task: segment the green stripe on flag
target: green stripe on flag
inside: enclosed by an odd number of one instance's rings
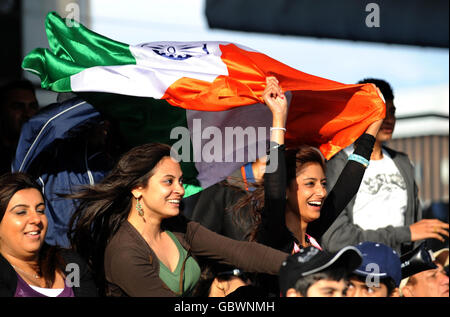
[[[80,24],[71,27],[66,24],[66,20],[58,16],[55,12],[51,12],[47,16],[45,24],[50,50],[39,48],[32,51],[25,57],[22,64],[22,68],[38,75],[41,79],[41,85],[43,88],[50,89],[57,92],[66,92],[71,91],[70,82],[70,77],[88,68],[96,66],[102,66],[125,65],[136,64],[136,60],[129,50],[129,45],[109,39],[88,29]]]
[[[130,51],[129,45],[112,40],[94,32],[79,24],[71,26],[55,12],[50,12],[47,16],[45,24],[50,49],[37,48],[26,56],[22,64],[22,68],[35,74],[41,78],[41,86],[46,89],[50,89],[57,92],[66,92],[73,91],[71,84],[71,77],[92,67],[126,65],[136,65],[136,60]],[[153,99],[95,92],[97,93],[79,93],[80,97],[93,105],[107,117],[119,123],[122,142],[129,148],[149,142],[159,142],[171,145],[179,140],[170,139],[171,129],[175,127],[187,127],[186,110],[181,108],[171,106],[166,101]],[[192,159],[191,162],[180,162],[185,182],[185,198],[202,190],[197,179],[198,172]],[[192,154],[192,144],[190,144]]]

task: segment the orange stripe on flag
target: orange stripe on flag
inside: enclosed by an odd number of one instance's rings
[[[283,91],[291,91],[293,96],[289,108],[286,139],[287,146],[295,146],[301,144],[308,144],[318,147],[326,159],[329,159],[340,150],[354,142],[367,128],[372,122],[385,117],[385,104],[376,87],[371,84],[349,85],[304,73],[286,65],[262,53],[244,50],[233,44],[220,45],[222,61],[226,64],[229,73],[228,76],[218,76],[212,83],[190,78],[181,78],[169,87],[162,99],[166,99],[172,105],[192,110],[221,111],[236,107],[259,103],[263,103],[262,94],[265,88],[266,76],[276,76]]]

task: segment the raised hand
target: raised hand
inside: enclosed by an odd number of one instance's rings
[[[262,95],[265,102],[273,114],[274,126],[284,128],[285,126],[287,115],[287,100],[279,84],[278,80],[274,77],[266,77],[266,83],[267,85]]]
[[[366,129],[366,133],[371,135],[375,137],[376,137],[377,134],[384,120],[385,119],[379,119],[370,124],[368,128]]]

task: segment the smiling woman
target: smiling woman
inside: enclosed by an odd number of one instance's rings
[[[36,251],[40,249],[46,233],[48,225],[47,219],[45,215],[45,205],[41,192],[34,188],[28,188],[17,191],[11,198],[4,214],[0,228],[2,239],[5,243],[3,249],[7,250],[9,248],[20,250],[24,257],[28,257],[36,255]]]
[[[277,144],[269,149],[269,158],[277,158],[278,165],[274,171],[265,170],[263,183],[255,184],[256,189],[243,197],[233,206],[233,210],[241,217],[244,207],[250,206],[250,212],[254,219],[254,227],[249,239],[288,253],[296,253],[307,247],[312,247],[322,250],[320,245],[322,236],[357,192],[372,152],[376,134],[380,128],[383,120],[378,120],[371,123],[363,134],[358,138],[354,154],[348,161],[333,189],[328,194],[326,189],[325,160],[317,149],[308,145],[303,145],[285,150],[283,129],[285,122],[279,111],[274,110],[277,103],[281,110],[287,108],[286,100],[280,97],[281,88],[276,78],[266,89],[263,95],[264,101],[272,111],[273,117],[273,128],[280,132],[276,136],[272,130],[271,141]],[[275,294],[279,294],[278,281],[271,277],[262,277],[261,282],[266,288]]]
[[[189,221],[180,214],[180,201],[184,194],[180,164],[173,157],[174,153],[169,145],[157,143],[151,143],[135,147],[123,155],[109,175],[96,185],[86,187],[70,197],[77,199],[80,203],[72,218],[69,236],[74,247],[80,254],[93,264],[101,290],[108,296],[171,297],[171,296],[190,296],[200,277],[200,267],[195,257],[201,257],[225,264],[236,266],[248,272],[260,272],[276,275],[287,254],[253,242],[236,241],[213,232],[193,221]]]
[[[320,239],[325,232],[348,203],[357,191],[372,151],[376,135],[383,121],[379,120],[372,122],[356,142],[358,144],[353,155],[348,161],[335,186],[329,194],[326,189],[325,160],[317,148],[307,145],[303,145],[285,150],[284,142],[285,118],[277,111],[272,110],[274,123],[271,130],[277,129],[280,133],[276,136],[272,130],[271,140],[280,146],[270,147],[271,158],[277,158],[278,165],[274,172],[265,171],[263,184],[256,184],[256,189],[238,201],[234,207],[235,212],[249,204],[255,220],[255,227],[251,235],[251,239],[274,248],[290,253],[299,252],[301,248],[311,246],[321,249]],[[267,87],[263,95],[265,103],[272,109],[275,104],[279,104],[280,109],[287,109],[286,99],[279,98],[281,91],[278,81],[274,79]]]
[[[96,296],[96,289],[84,264],[77,256],[70,251],[47,245],[44,241],[48,226],[48,222],[45,212],[45,202],[39,185],[29,176],[23,173],[8,173],[0,176],[0,271],[5,274],[0,275],[0,296],[29,297],[59,297]],[[78,270],[77,283],[80,287],[75,290],[66,280],[66,275],[71,273],[66,270],[67,263],[75,264],[83,270]]]

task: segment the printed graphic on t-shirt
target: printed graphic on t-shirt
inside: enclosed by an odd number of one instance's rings
[[[372,195],[376,195],[381,190],[390,192],[395,191],[397,187],[403,190],[406,190],[406,184],[403,179],[400,173],[395,173],[391,174],[378,174],[373,177],[364,180],[363,183],[362,189],[368,193]]]
[[[406,209],[407,197],[406,184],[394,162],[385,151],[382,160],[371,160],[369,165],[366,170],[358,192],[356,196],[355,203],[353,209],[353,222],[365,230],[374,230],[390,226],[398,227],[399,226],[404,226],[404,214]]]

